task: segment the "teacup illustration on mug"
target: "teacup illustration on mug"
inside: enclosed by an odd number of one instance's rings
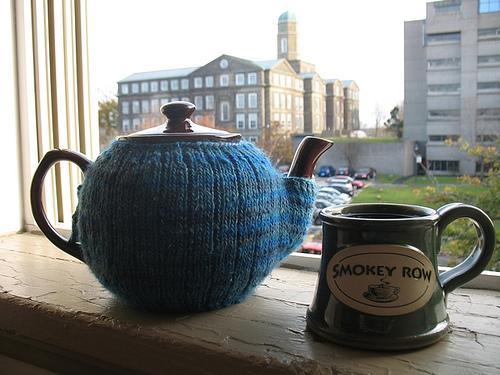
[[[480,209],[466,204],[452,203],[435,210],[420,206],[393,204],[356,204],[322,209],[320,216],[323,221],[323,237],[321,265],[315,296],[307,312],[307,326],[313,332],[329,340],[350,346],[380,350],[400,350],[420,347],[432,344],[448,333],[449,320],[446,308],[446,295],[481,273],[492,256],[495,244],[495,231],[491,219]],[[448,225],[459,218],[469,218],[477,229],[478,240],[470,255],[458,266],[439,274],[437,261],[443,232]]]
[[[362,295],[367,299],[371,301],[378,302],[391,302],[399,298],[398,294],[400,293],[400,288],[383,281],[379,284],[372,284],[368,285],[368,290]]]

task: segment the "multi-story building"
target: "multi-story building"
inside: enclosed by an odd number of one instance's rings
[[[269,128],[274,132],[304,133],[341,135],[359,127],[359,114],[349,117],[348,122],[344,118],[344,92],[341,81],[335,80],[329,83],[321,78],[313,64],[300,60],[297,45],[297,25],[295,16],[289,12],[285,12],[278,18],[277,59],[266,61],[251,61],[227,55],[222,55],[202,67],[136,73],[118,82],[118,93],[121,129],[125,133],[160,124],[163,120],[159,108],[167,102],[181,100],[193,102],[197,108],[193,120],[198,123],[208,126],[215,126],[239,132],[246,139],[256,142],[262,135],[262,129]],[[333,108],[329,113],[327,99],[331,97]],[[332,86],[332,94],[328,94],[328,85]]]
[[[416,142],[416,153],[421,155],[428,168],[437,174],[472,174],[476,172],[476,160],[463,152],[456,146],[451,146],[447,140],[454,141],[461,139],[470,144],[494,142],[500,133],[500,0],[448,0],[427,3],[426,19],[414,21],[405,22],[405,94],[404,107],[405,111],[404,138]]]

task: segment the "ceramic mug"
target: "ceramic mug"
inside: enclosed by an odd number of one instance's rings
[[[307,326],[313,332],[329,340],[355,347],[381,350],[393,350],[417,348],[434,343],[447,333],[449,320],[446,310],[446,297],[448,293],[475,277],[485,268],[493,253],[495,244],[495,233],[492,221],[483,211],[475,207],[459,203],[452,203],[435,210],[421,206],[390,204],[354,204],[345,206],[325,208],[320,214],[323,224],[323,246],[321,264],[315,297],[307,312]],[[437,257],[440,250],[441,236],[447,225],[459,218],[470,218],[478,232],[478,244],[461,264],[441,274],[438,273]]]

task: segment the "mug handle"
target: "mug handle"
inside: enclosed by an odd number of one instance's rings
[[[469,281],[481,273],[487,265],[494,251],[495,243],[495,233],[494,226],[490,218],[480,209],[470,205],[459,203],[452,203],[439,208],[437,212],[439,216],[438,223],[438,241],[441,243],[442,234],[447,226],[452,222],[460,218],[470,218],[475,227],[478,235],[478,243],[471,253],[463,262],[451,269],[439,275],[439,279],[446,295],[458,287]]]
[[[45,236],[56,246],[73,257],[83,261],[83,256],[80,244],[69,240],[61,236],[54,228],[48,220],[43,207],[42,198],[42,191],[44,179],[51,166],[60,161],[70,161],[78,165],[84,174],[88,168],[92,163],[86,156],[80,153],[67,150],[52,150],[47,153],[40,162],[34,174],[30,192],[32,213],[37,224]]]

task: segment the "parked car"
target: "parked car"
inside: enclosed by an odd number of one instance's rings
[[[332,206],[334,206],[334,204],[331,204],[333,203],[329,201],[324,199],[316,199],[315,203],[315,207],[321,209]]]
[[[325,194],[325,193],[343,200],[345,203],[349,203],[351,201],[351,197],[348,194],[340,192],[340,191],[332,187],[324,186],[325,187],[321,187],[317,194]]]
[[[334,167],[330,165],[321,165],[318,173],[318,177],[330,177],[335,175],[335,171],[336,171]]]
[[[346,166],[342,166],[337,169],[336,175],[343,176],[348,176],[352,177],[354,174],[354,170],[351,168]]]
[[[354,178],[357,179],[371,179],[376,177],[376,171],[374,168],[368,167],[362,167],[364,168],[359,168],[354,175]]]
[[[354,194],[354,190],[352,186],[353,185],[339,184],[336,183],[332,184],[327,185],[343,193],[347,194],[352,197]]]
[[[356,190],[357,189],[363,188],[365,185],[365,183],[359,180],[356,180],[351,177],[347,176],[335,176],[335,177],[327,179],[327,182],[336,183],[334,182],[343,179],[350,181],[350,182]]]
[[[324,192],[322,193],[318,193],[317,197],[315,198],[318,200],[324,200],[330,202],[331,205],[341,205],[346,203],[346,201],[338,196],[335,196],[331,194]]]
[[[299,249],[298,252],[303,253],[314,254],[321,255],[322,249],[322,243],[320,242],[304,242]]]
[[[337,184],[346,186],[348,189],[353,190],[354,190],[354,187],[350,179],[346,178],[341,178],[344,177],[349,177],[347,176],[335,176],[337,177],[330,178],[327,181],[328,184]],[[338,177],[342,177],[340,178],[336,178]]]

